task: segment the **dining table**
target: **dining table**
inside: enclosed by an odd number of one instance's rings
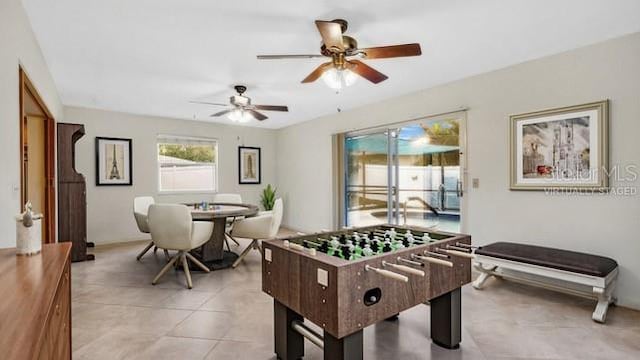
[[[238,203],[210,203],[205,205],[197,204],[187,204],[191,209],[191,213],[193,221],[212,221],[214,225],[212,234],[210,240],[199,248],[192,251],[194,256],[212,270],[218,270],[230,267],[237,258],[238,255],[230,251],[224,251],[224,245],[228,220],[240,217],[248,217],[255,216],[259,210],[258,206],[252,204]]]

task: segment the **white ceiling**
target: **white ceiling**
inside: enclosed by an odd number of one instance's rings
[[[270,118],[263,122],[252,121],[249,126],[279,128],[335,112],[338,107],[345,110],[391,97],[634,32],[640,31],[640,0],[412,0],[398,1],[346,0],[341,1],[261,0],[249,1],[181,0],[22,0],[64,104],[142,114],[213,121],[208,115],[220,109],[213,107],[189,104],[188,100],[226,101],[233,92],[232,84],[248,84],[247,94],[258,104],[289,105],[289,114],[269,112]],[[300,84],[301,80],[320,63],[322,59],[258,61],[256,54],[301,53],[318,53],[320,38],[313,21],[317,19],[328,20],[341,17],[351,22],[348,34],[354,36],[362,47],[419,42],[424,54],[420,57],[367,61],[390,78],[376,86],[363,79],[339,94],[335,94],[321,81],[311,84]],[[214,121],[229,122],[225,117]]]

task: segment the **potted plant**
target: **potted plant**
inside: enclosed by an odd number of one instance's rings
[[[273,208],[276,198],[276,189],[269,184],[268,184],[266,188],[263,189],[261,197],[261,203],[265,211],[271,211]]]

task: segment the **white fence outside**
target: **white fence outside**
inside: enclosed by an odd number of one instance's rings
[[[217,190],[217,167],[214,165],[204,165],[199,164],[195,165],[180,166],[164,165],[160,166],[160,191],[213,191]]]
[[[398,188],[402,190],[399,194],[399,200],[402,204],[410,197],[422,197],[433,206],[440,207],[438,195],[437,191],[441,181],[441,166],[416,166],[400,165],[399,170]],[[368,164],[365,169],[366,186],[387,186],[387,166]],[[445,188],[448,190],[455,190],[460,174],[459,166],[444,166],[444,172]],[[359,166],[356,174],[352,175],[351,185],[362,185],[363,173],[363,167]],[[459,208],[459,200],[455,194],[448,193],[446,201],[449,208]],[[387,200],[386,195],[380,195],[368,194],[367,198],[383,201]],[[430,192],[425,192],[425,189],[435,190]],[[354,190],[360,190],[355,187]]]

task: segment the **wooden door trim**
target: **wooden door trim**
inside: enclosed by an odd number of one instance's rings
[[[44,217],[43,230],[45,233],[45,243],[52,243],[56,242],[56,199],[55,176],[55,119],[21,65],[19,68],[19,105],[20,153],[20,213],[26,201],[27,181],[27,176],[24,162],[27,150],[25,147],[27,132],[26,123],[28,114],[25,109],[25,96],[30,96],[41,109],[44,114],[39,116],[45,121],[45,174],[46,178],[45,195],[45,207],[47,216]]]

